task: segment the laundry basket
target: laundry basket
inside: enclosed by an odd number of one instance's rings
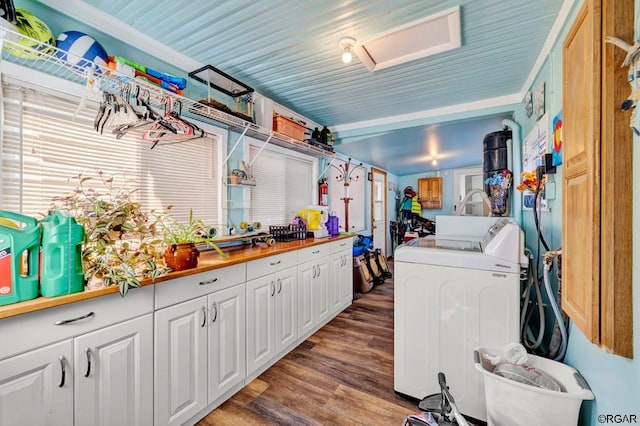
[[[481,355],[486,354],[494,356],[502,354],[502,350],[483,348],[477,348],[474,352],[475,367],[484,377],[484,385],[488,425],[504,426],[577,425],[580,407],[583,400],[593,400],[594,396],[585,380],[579,372],[570,366],[548,359],[528,354],[528,361],[524,364],[534,367],[552,377],[560,385],[562,392],[545,389],[521,383],[505,378],[493,373],[494,366]]]

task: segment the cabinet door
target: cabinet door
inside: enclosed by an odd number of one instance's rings
[[[351,304],[353,299],[353,267],[352,250],[344,250],[341,255],[342,262],[340,284],[340,296],[342,309],[343,309]]]
[[[71,339],[39,349],[0,361],[0,426],[29,425],[38,425],[65,426],[73,424],[73,383],[72,364],[73,360]]]
[[[316,261],[310,261],[302,264],[298,266],[298,336],[303,339],[312,332],[315,326],[315,305],[314,282],[317,272]]]
[[[155,316],[155,333],[154,370],[155,374],[154,399],[154,417],[156,425],[175,425],[182,424],[205,407],[207,402],[207,297],[202,297],[156,311]]]
[[[442,178],[438,177],[431,178],[422,178],[418,180],[418,194],[422,209],[440,209],[442,204]]]
[[[275,324],[276,352],[279,353],[295,345],[298,335],[297,330],[298,326],[297,317],[297,268],[293,267],[275,274],[276,289]]]
[[[210,318],[208,346],[209,359],[208,403],[211,403],[233,387],[245,379],[245,285],[239,285],[209,295]]]
[[[153,354],[152,336],[153,324],[152,313],[147,315],[77,337],[74,341],[75,371],[74,381],[75,387],[75,423],[82,425],[151,425],[153,421],[153,373],[151,361]]]
[[[274,275],[272,274],[265,277],[257,278],[246,283],[247,307],[246,351],[247,361],[247,377],[271,360],[276,355],[275,342],[275,286]]]
[[[608,351],[628,357],[633,357],[632,257],[631,252],[632,244],[633,200],[630,196],[633,172],[633,146],[628,113],[617,107],[621,99],[628,97],[627,68],[620,66],[626,55],[625,51],[603,41],[604,34],[630,41],[633,37],[633,0],[610,1],[590,0],[584,2],[565,40],[563,48],[563,222],[562,226],[563,270],[562,308],[591,342],[601,345]]]
[[[343,303],[342,296],[342,283],[343,269],[344,255],[340,253],[335,253],[330,257],[329,278],[329,296],[330,312],[333,314],[338,312],[341,308]]]
[[[329,258],[318,259],[316,267],[316,276],[314,280],[316,303],[315,311],[317,315],[315,323],[316,325],[327,320],[331,312],[330,310],[329,295]]]

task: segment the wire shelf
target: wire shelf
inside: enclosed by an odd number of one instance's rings
[[[319,158],[333,157],[335,153],[327,151],[309,144],[301,142],[258,125],[226,113],[217,109],[154,85],[142,79],[129,77],[107,67],[102,66],[85,59],[81,60],[82,66],[72,64],[65,59],[67,52],[24,35],[12,29],[0,27],[0,47],[2,51],[1,60],[29,68],[79,84],[86,85],[88,80],[96,86],[99,90],[115,94],[120,93],[125,83],[135,84],[148,91],[151,104],[157,106],[164,105],[163,98],[170,97],[174,104],[182,105],[182,115],[203,117],[226,126],[231,130],[264,141],[302,153]]]

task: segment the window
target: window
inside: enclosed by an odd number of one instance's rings
[[[78,111],[79,98],[71,99],[42,92],[38,90],[5,83],[3,87],[3,104],[0,175],[1,176],[0,203],[2,209],[15,211],[36,217],[47,212],[52,196],[66,194],[76,186],[68,179],[79,174],[94,174],[98,170],[111,174],[124,175],[133,181],[132,187],[138,188],[138,200],[148,209],[160,209],[173,204],[172,214],[180,221],[186,221],[191,207],[195,216],[209,223],[221,222],[221,181],[217,173],[226,137],[221,130],[203,125],[211,136],[175,144],[158,146],[151,151],[147,142],[141,141],[139,134],[129,133],[119,140],[110,134],[101,135],[94,130],[93,123],[98,107],[95,103],[89,103]]]
[[[315,161],[304,156],[290,153],[286,150],[278,150],[273,147],[266,148],[260,152],[263,143],[261,141],[259,146],[249,143],[249,157],[251,162],[256,158],[252,165],[252,173],[256,181],[256,186],[251,188],[251,209],[250,222],[260,222],[264,225],[274,225],[291,223],[299,210],[313,204],[314,190],[314,169]]]

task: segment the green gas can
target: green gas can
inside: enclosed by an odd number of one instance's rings
[[[37,220],[31,217],[12,212],[0,210],[0,306],[32,299],[38,296],[39,251],[40,243],[40,228]]]
[[[40,293],[46,297],[54,297],[84,291],[84,276],[82,266],[82,245],[85,235],[84,227],[76,223],[73,217],[61,211],[55,211],[42,220],[42,268],[40,280]]]

